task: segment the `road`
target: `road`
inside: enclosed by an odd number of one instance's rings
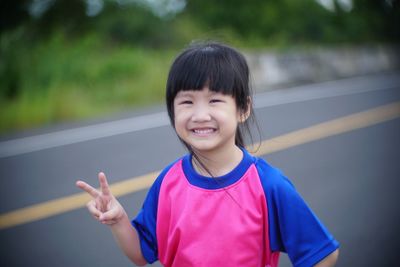
[[[261,93],[255,96],[256,112],[262,141],[303,129],[310,129],[304,136],[314,136],[315,129],[310,127],[336,119],[344,127],[342,131],[284,147],[262,155],[269,162],[282,170],[292,181],[300,193],[341,245],[340,259],[337,266],[398,266],[399,236],[400,214],[398,193],[400,173],[399,155],[400,147],[400,119],[399,115],[380,121],[374,121],[357,129],[352,129],[353,121],[345,126],[343,117],[390,104],[400,101],[400,73],[395,72],[354,78]],[[87,125],[74,125],[73,131],[66,126],[35,130],[31,134],[23,133],[0,139],[0,222],[9,224],[0,228],[0,266],[132,266],[117,247],[107,227],[96,223],[80,203],[77,208],[66,208],[67,200],[51,207],[57,211],[49,211],[39,219],[22,208],[55,200],[80,193],[73,183],[79,178],[97,186],[97,173],[104,170],[111,185],[159,170],[185,152],[168,123],[162,108],[156,108],[150,120],[142,111],[118,119],[117,123],[107,120]],[[136,215],[146,194],[147,188],[136,190],[132,187],[128,194],[120,194],[119,199],[132,218]],[[19,222],[8,221],[12,211],[23,215]],[[280,267],[291,266],[286,256],[282,254]],[[300,134],[295,133],[291,139],[296,139]],[[254,140],[260,139],[256,132]],[[400,111],[398,103],[395,110]]]

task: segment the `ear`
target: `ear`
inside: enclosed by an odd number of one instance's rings
[[[239,123],[243,123],[249,118],[251,111],[250,113],[250,108],[244,113],[239,114]]]
[[[251,108],[252,102],[250,97],[249,96],[247,106],[247,110],[244,112],[240,112],[239,117],[239,123],[243,123],[248,119],[251,114]]]

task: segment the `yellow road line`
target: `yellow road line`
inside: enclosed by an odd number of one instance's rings
[[[42,203],[37,204],[6,213],[0,215],[0,229],[3,229],[30,222],[42,219],[59,214],[83,207],[91,198],[86,192],[82,192],[66,197],[60,198]],[[116,197],[122,196],[132,192],[135,192],[150,187],[159,172],[153,172],[148,174],[129,179],[110,185],[110,189]]]
[[[258,143],[248,149],[251,151],[257,151],[253,154],[258,156],[268,154],[290,148],[302,144],[347,132],[387,121],[400,117],[400,102],[396,102],[382,106],[335,119],[318,124],[269,139],[262,142],[257,152]]]
[[[257,144],[253,147],[247,148],[251,151],[255,151],[255,155],[259,156],[279,151],[310,142],[331,136],[347,132],[391,120],[400,117],[400,101],[390,104],[342,117],[305,128],[263,141],[259,148],[256,152]],[[69,196],[37,204],[6,213],[0,215],[0,229],[3,229],[38,220],[83,207],[89,201],[90,197],[87,193],[83,192]],[[149,188],[160,171],[156,171],[142,176],[132,178],[110,185],[111,190],[116,197],[118,197],[145,189]]]

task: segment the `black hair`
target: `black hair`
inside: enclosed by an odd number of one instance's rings
[[[238,126],[235,137],[235,144],[240,147],[244,147],[245,143],[243,131],[246,131],[253,142],[250,130],[249,119],[255,121],[252,103],[252,92],[250,84],[250,77],[249,68],[245,58],[242,54],[235,49],[224,44],[213,42],[202,42],[192,44],[176,57],[170,69],[166,87],[166,102],[168,114],[172,125],[175,129],[174,115],[174,100],[178,92],[190,90],[201,90],[206,86],[212,91],[232,96],[235,100],[238,111],[243,115],[250,114],[250,117]],[[190,145],[181,140],[187,148],[195,157],[203,168],[205,167],[194,153]]]

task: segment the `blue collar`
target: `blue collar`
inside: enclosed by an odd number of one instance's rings
[[[205,189],[220,189],[231,185],[241,179],[248,169],[254,162],[254,158],[242,147],[243,157],[241,161],[233,170],[226,174],[222,176],[216,177],[209,177],[201,175],[197,173],[192,164],[192,154],[188,154],[183,158],[182,163],[183,171],[190,184]]]

